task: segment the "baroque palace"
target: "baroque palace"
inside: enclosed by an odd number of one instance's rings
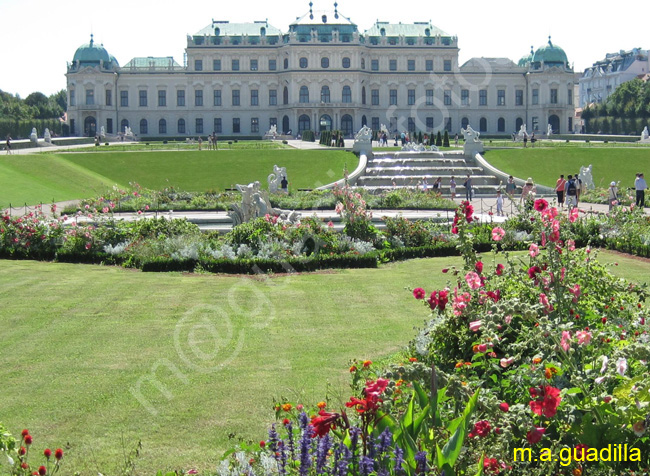
[[[517,64],[506,58],[473,58],[459,66],[459,41],[428,22],[397,24],[379,21],[363,32],[337,9],[319,12],[311,8],[284,32],[265,21],[238,23],[215,20],[192,36],[188,35],[183,66],[170,57],[135,57],[123,66],[101,45],[97,45],[91,37],[90,43],[79,47],[67,69],[68,109],[67,114],[72,135],[94,136],[102,127],[107,134],[123,133],[127,127],[139,137],[193,137],[215,133],[221,137],[261,137],[274,125],[279,133],[298,135],[305,131],[342,130],[348,137],[365,125],[377,131],[384,124],[391,135],[404,131],[436,132],[446,130],[453,134],[468,125],[486,135],[511,135],[525,125],[526,131],[545,133],[549,124],[554,133],[573,133],[575,75],[564,51],[550,42],[520,59]]]

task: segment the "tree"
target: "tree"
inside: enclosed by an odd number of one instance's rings
[[[447,130],[445,130],[443,138],[443,147],[450,147],[449,134]]]
[[[436,137],[436,146],[441,147],[442,145],[442,136],[440,131],[438,131]]]

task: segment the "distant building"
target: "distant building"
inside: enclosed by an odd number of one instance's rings
[[[604,102],[614,91],[618,86],[637,77],[642,77],[650,73],[650,66],[648,50],[635,49],[606,54],[605,59],[594,63],[592,67],[586,69],[579,81],[580,89],[580,107],[584,108],[587,104]]]
[[[462,65],[458,65],[459,40],[427,22],[395,24],[378,21],[362,34],[356,24],[339,12],[337,3],[331,11],[314,11],[311,2],[309,12],[295,20],[285,33],[265,21],[246,23],[215,21],[187,39],[186,58],[182,66],[171,58],[135,58],[122,66],[102,47],[91,41],[77,50],[67,70],[68,116],[73,135],[94,135],[102,126],[109,135],[124,131],[128,126],[136,135],[150,137],[186,137],[211,134],[233,137],[260,137],[274,125],[281,132],[298,135],[307,130],[319,131],[337,129],[350,136],[366,124],[376,131],[384,124],[392,134],[408,131],[436,132],[446,130],[453,134],[468,125],[485,134],[510,135],[525,124],[528,131],[546,132],[549,123],[556,134],[574,131],[574,73],[563,50],[550,42],[515,63],[505,58],[473,58]]]

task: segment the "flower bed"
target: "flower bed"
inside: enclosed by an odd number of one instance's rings
[[[312,405],[287,401],[274,403],[278,421],[259,444],[244,444],[225,456],[217,471],[219,475],[252,474],[420,475],[427,474],[607,475],[646,474],[650,461],[650,378],[647,365],[650,355],[645,289],[612,276],[597,262],[595,250],[575,248],[574,216],[562,217],[542,199],[535,203],[528,255],[516,258],[497,250],[509,232],[498,227],[492,228],[493,247],[489,257],[478,256],[473,246],[471,205],[466,203],[458,210],[454,226],[465,263],[463,269],[446,269],[451,279],[444,289],[429,291],[419,287],[412,290],[414,297],[421,301],[430,316],[398,363],[378,366],[367,360],[351,363],[352,395],[342,403],[325,400]]]
[[[98,197],[82,200],[79,207],[70,206],[62,211],[70,215],[87,208],[101,210],[108,207],[117,212],[123,212],[185,210],[229,210],[232,204],[241,203],[241,194],[235,191],[225,192],[210,191],[206,192],[189,192],[176,190],[172,187],[161,190],[152,190],[144,189],[134,182],[129,189],[121,189],[117,187]],[[455,203],[430,190],[426,191],[402,189],[375,195],[361,189],[356,192],[361,194],[369,209],[455,209]],[[270,195],[270,202],[274,207],[293,210],[324,209],[333,209],[338,199],[331,190],[315,191],[292,191],[288,194],[280,193]]]

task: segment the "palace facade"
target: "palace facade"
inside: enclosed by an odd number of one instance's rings
[[[285,33],[267,22],[235,23],[215,20],[194,35],[188,36],[183,66],[170,57],[133,58],[122,67],[106,49],[92,40],[78,49],[67,69],[68,109],[67,114],[72,135],[94,136],[102,127],[107,134],[123,133],[128,126],[138,137],[194,137],[215,132],[221,137],[262,137],[274,124],[279,132],[296,136],[304,131],[341,130],[349,137],[365,124],[377,131],[384,124],[391,134],[404,131],[435,132],[445,130],[455,134],[468,125],[486,135],[511,135],[525,124],[528,132],[546,133],[548,123],[555,133],[574,132],[574,74],[564,51],[550,41],[515,63],[508,58],[473,58],[459,66],[459,40],[426,21],[410,24],[377,22],[362,33],[350,19],[339,12],[336,2],[332,11],[313,11],[311,2],[309,12],[295,20]]]

